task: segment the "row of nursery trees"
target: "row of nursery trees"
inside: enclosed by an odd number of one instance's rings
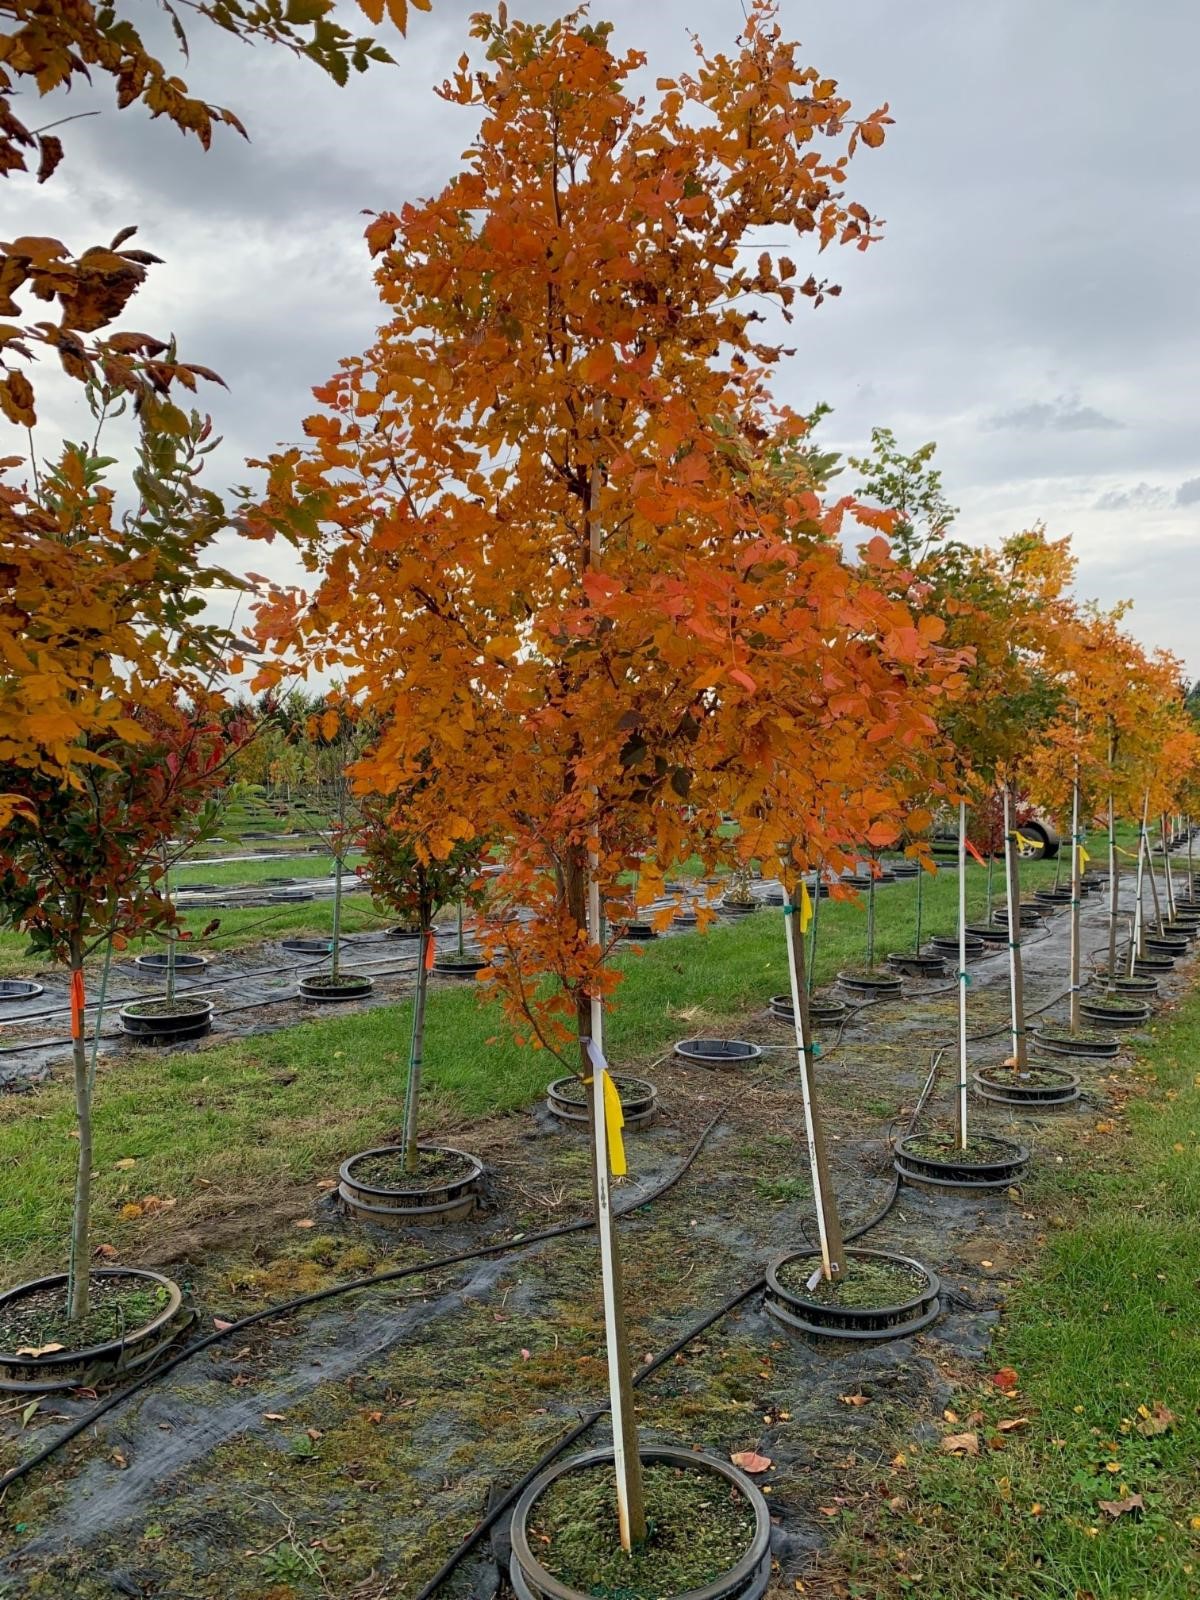
[[[837,463],[815,445],[812,422],[772,399],[771,380],[787,357],[762,308],[784,325],[832,288],[779,251],[759,252],[761,231],[826,246],[875,243],[880,227],[861,203],[845,197],[849,160],[885,140],[886,110],[856,118],[835,83],[804,64],[759,0],[733,52],[662,81],[644,103],[626,85],[645,59],[578,15],[551,26],[476,18],[485,65],[466,58],[439,92],[478,128],[461,169],[435,198],[374,217],[366,232],[387,321],[366,353],[317,391],[305,443],[265,462],[266,491],[241,509],[238,530],[293,544],[311,581],[304,593],[277,590],[253,602],[257,690],[307,671],[337,676],[368,735],[330,784],[339,863],[345,858],[352,810],[366,816],[372,888],[427,937],[438,905],[479,896],[476,873],[488,848],[503,858],[475,913],[491,988],[523,1037],[578,1071],[587,1091],[609,1309],[608,1350],[623,1544],[645,1536],[618,1249],[609,1202],[603,1022],[619,978],[609,960],[633,873],[648,900],[690,856],[708,871],[742,872],[754,861],[782,878],[799,1068],[820,1233],[820,1270],[830,1280],[847,1270],[814,1083],[803,933],[813,875],[834,879],[885,848],[903,847],[923,860],[934,810],[958,807],[964,848],[966,806],[999,794],[1008,854],[1010,915],[1019,902],[1014,806],[1031,797],[1076,820],[1200,811],[1200,741],[1170,657],[1146,655],[1123,630],[1121,615],[1077,605],[1068,543],[1028,532],[978,550],[952,537],[953,520],[928,449],[906,458],[879,433],[855,493],[831,494]],[[207,371],[144,335],[104,335],[73,356],[101,424],[133,400],[142,444],[133,509],[120,514],[95,448],[72,446],[2,502],[18,561],[4,571],[0,895],[5,916],[72,972],[80,1189],[71,1252],[72,1315],[87,1310],[87,1189],[94,1053],[87,1052],[83,964],[175,919],[162,880],[175,851],[212,828],[209,801],[249,761],[247,724],[223,708],[222,686],[243,671],[242,644],[206,619],[202,596],[254,586],[213,564],[215,538],[229,523],[198,471],[210,446],[207,423],[169,398]],[[423,960],[404,1131],[409,1164],[417,1166]],[[1014,1063],[1024,1062],[1019,939],[1012,942]],[[146,266],[132,260],[88,338],[119,312]],[[314,736],[336,751],[347,737],[345,707],[321,712]]]

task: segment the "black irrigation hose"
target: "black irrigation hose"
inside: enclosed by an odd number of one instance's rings
[[[595,1228],[595,1218],[586,1217],[518,1237],[480,1246],[437,1259],[338,1283],[250,1314],[205,1335],[123,1389],[116,1392],[73,1423],[37,1453],[0,1476],[0,1502],[10,1486],[41,1465],[103,1417],[204,1350],[251,1327],[352,1292],[431,1272]],[[679,1183],[695,1161],[714,1126],[729,1107],[727,1100],[706,1123],[680,1166],[655,1188],[613,1215],[619,1220],[655,1203]]]
[[[594,1408],[547,1449],[512,1488],[492,1507],[412,1599],[429,1600],[511,1508],[532,1482],[554,1461],[576,1442],[610,1410],[607,1402]],[[632,1384],[638,1387],[715,1324],[766,1287],[766,1276],[760,1276],[753,1283],[738,1291],[633,1374]],[[893,1179],[887,1200],[869,1220],[844,1236],[845,1242],[853,1242],[880,1224],[888,1214],[898,1198],[900,1182],[898,1173]],[[815,1247],[799,1254],[817,1254]]]

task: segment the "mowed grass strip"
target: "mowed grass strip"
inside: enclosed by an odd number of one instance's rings
[[[1052,1172],[1043,1184],[1050,1229],[1046,1250],[1021,1288],[1010,1297],[988,1373],[1016,1372],[1016,1392],[1007,1397],[990,1378],[954,1400],[955,1422],[943,1422],[944,1435],[975,1434],[979,1455],[949,1454],[939,1439],[917,1447],[898,1439],[899,1464],[880,1484],[879,1502],[865,1514],[846,1513],[830,1558],[806,1588],[810,1595],[944,1600],[1193,1600],[1200,1594],[1200,1078],[1200,994],[1194,993],[1140,1057],[1138,1075],[1146,1089],[1117,1119],[1100,1114],[1093,1144],[1111,1140],[1111,1153],[1056,1208]]]
[[[93,1209],[96,1241],[133,1249],[146,1230],[169,1225],[163,1217],[122,1217],[122,1209],[149,1196],[176,1201],[179,1220],[193,1208],[229,1207],[334,1174],[341,1159],[395,1132],[402,1116],[411,1008],[405,1001],[349,1014],[321,1014],[280,1031],[186,1051],[127,1051],[102,1057],[95,1112],[96,1181]],[[606,1049],[613,1064],[646,1063],[680,1038],[719,1029],[788,987],[782,910],[764,907],[748,918],[639,947],[616,958],[625,975],[608,1018]],[[62,1076],[29,1095],[0,1099],[0,1273],[5,1283],[58,1268],[68,1228],[74,1154],[72,1098]],[[439,987],[430,1000],[425,1055],[425,1126],[439,1130],[530,1103],[564,1067],[544,1051],[517,1046],[498,1008],[476,985]],[[820,981],[862,958],[864,920],[862,904],[824,901],[821,910]],[[911,943],[915,888],[909,879],[878,891],[877,949],[881,952]],[[925,883],[925,931],[951,931],[956,913],[956,875],[945,872]],[[982,909],[985,872],[975,867],[969,876],[972,913]],[[1052,865],[1038,862],[1028,873],[1032,883],[1053,875]],[[311,915],[328,907],[293,907],[310,918],[293,927],[321,928]]]

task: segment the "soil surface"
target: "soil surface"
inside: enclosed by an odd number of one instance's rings
[[[199,1016],[205,1013],[205,1002],[189,1002],[179,997],[175,1001],[159,1000],[134,1001],[124,1008],[130,1015],[141,1017],[166,1017]]]
[[[618,1095],[623,1105],[646,1099],[651,1090],[647,1081],[620,1074],[612,1074],[613,1081],[618,1091]],[[555,1096],[574,1105],[583,1105],[586,1101],[586,1088],[576,1076],[556,1081]]]
[[[822,1278],[812,1289],[807,1286],[814,1270],[814,1259],[802,1257],[784,1264],[776,1273],[780,1284],[792,1293],[816,1304],[865,1309],[885,1308],[910,1301],[928,1285],[928,1278],[901,1263],[850,1256],[843,1275],[831,1280]]]
[[[1024,1087],[1036,1088],[1061,1086],[1071,1074],[1065,1068],[1061,1069],[1034,1067],[1019,1073],[1013,1069],[1000,1065],[981,1068],[981,1075],[986,1081],[1001,1086],[1014,1083]]]
[[[79,1351],[117,1338],[145,1327],[168,1303],[167,1289],[138,1278],[94,1277],[89,1286],[89,1310],[82,1319],[72,1323],[67,1316],[67,1286],[46,1287],[0,1306],[0,1351],[12,1356],[22,1349],[38,1350],[52,1344]]]
[[[960,1147],[952,1134],[926,1134],[906,1138],[904,1148],[906,1152],[927,1160],[951,1162],[959,1166],[982,1165],[1004,1161],[1008,1155],[1005,1149],[989,1138],[968,1136],[966,1146]]]
[[[405,1166],[402,1151],[371,1155],[355,1160],[351,1170],[352,1180],[376,1187],[406,1191],[414,1191],[441,1186],[470,1178],[476,1169],[464,1156],[453,1151],[435,1150],[419,1150],[417,1170],[410,1172]]]
[[[681,1470],[665,1463],[647,1463],[643,1468],[648,1538],[631,1556],[620,1549],[615,1496],[615,1475],[610,1467],[561,1476],[533,1507],[528,1526],[529,1545],[537,1560],[560,1582],[587,1595],[611,1596],[626,1600],[655,1600],[705,1586],[733,1568],[749,1548],[757,1525],[754,1507],[726,1480],[711,1472]]]

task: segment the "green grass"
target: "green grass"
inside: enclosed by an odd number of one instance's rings
[[[1071,1196],[1071,1224],[1052,1234],[1044,1254],[1008,1307],[989,1370],[1011,1367],[1018,1375],[1018,1393],[1007,1400],[988,1382],[954,1400],[959,1422],[945,1425],[945,1432],[975,1431],[981,1448],[978,1458],[947,1455],[936,1440],[918,1449],[900,1444],[909,1461],[884,1484],[869,1536],[857,1515],[845,1518],[833,1557],[847,1597],[920,1595],[926,1600],[1184,1600],[1200,1593],[1200,1336],[1196,1307],[1200,1267],[1200,996],[1194,995],[1140,1057],[1147,1094],[1131,1101],[1107,1170],[1092,1170]],[[1100,1503],[1120,1504],[1138,1494],[1145,1506],[1114,1517]],[[1024,1427],[1001,1434],[1000,1420],[1027,1417]],[[1161,1406],[1174,1417],[1164,1431],[1156,1431]],[[1047,1197],[1059,1187],[1050,1175]]]
[[[344,1157],[398,1127],[405,1081],[410,1013],[408,1001],[351,1015],[315,1018],[274,1033],[184,1053],[135,1053],[110,1058],[102,1066],[96,1105],[96,1238],[120,1244],[136,1240],[142,1219],[122,1220],[121,1207],[148,1194],[178,1200],[180,1218],[209,1192],[245,1197],[330,1175]],[[616,957],[626,976],[609,1015],[605,1047],[614,1065],[646,1062],[681,1038],[718,1029],[788,986],[782,910],[767,907],[740,922],[649,944]],[[67,1228],[74,1147],[72,1101],[59,1080],[26,1097],[0,1100],[0,1270],[8,1281],[58,1260]],[[429,1006],[426,1047],[427,1108],[430,1125],[441,1127],[524,1106],[562,1069],[543,1051],[517,1047],[496,1006],[472,987],[450,986],[435,991]],[[826,901],[822,904],[819,976],[824,981],[862,954],[862,906]],[[914,886],[906,881],[879,891],[879,951],[905,943],[911,928]],[[943,874],[926,885],[927,931],[952,928],[958,891],[954,874]],[[270,932],[328,930],[331,907],[297,906],[271,918]],[[984,872],[976,867],[970,879],[971,905],[982,905]],[[349,921],[370,915],[361,896],[351,903]],[[224,916],[222,934],[238,919],[260,915],[247,911]],[[1035,865],[1030,881],[1053,873],[1049,865]]]
[[[243,860],[207,865],[188,865],[177,868],[170,876],[173,889],[182,889],[196,883],[213,883],[223,886],[257,885],[266,877],[325,878],[331,874],[334,863],[332,855],[304,854],[293,858],[281,852],[271,860]],[[344,874],[348,882],[354,882],[354,865],[361,857],[351,856]],[[221,853],[218,845],[213,853]]]

